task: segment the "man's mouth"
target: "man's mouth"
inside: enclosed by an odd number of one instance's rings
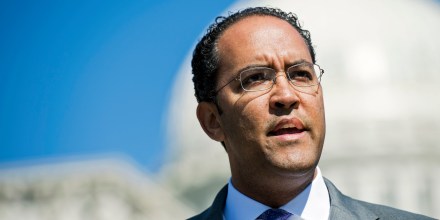
[[[300,133],[304,131],[304,129],[292,128],[282,128],[277,130],[271,131],[268,133],[268,136],[275,136],[289,134],[296,134]]]
[[[307,131],[306,130],[302,122],[297,118],[291,118],[289,119],[284,119],[277,123],[275,127],[269,133],[268,131],[268,136],[276,136],[292,134],[292,135],[297,134],[299,134],[305,131]]]

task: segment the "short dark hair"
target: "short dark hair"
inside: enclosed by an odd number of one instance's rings
[[[303,38],[309,50],[313,63],[315,63],[315,52],[311,42],[311,39],[309,31],[302,29],[295,14],[285,12],[279,9],[264,7],[252,7],[230,14],[226,17],[220,16],[216,18],[214,23],[209,26],[207,32],[197,44],[193,53],[192,66],[193,79],[195,91],[195,95],[198,102],[215,102],[215,89],[217,85],[217,74],[219,67],[219,57],[217,45],[218,40],[224,31],[233,24],[247,17],[254,16],[271,16],[276,17],[288,22],[290,24],[296,29]]]

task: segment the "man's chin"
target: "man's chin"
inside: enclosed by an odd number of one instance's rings
[[[315,170],[317,166],[317,162],[313,161],[307,162],[302,161],[302,162],[298,161],[294,161],[294,162],[291,161],[286,163],[286,161],[281,161],[277,163],[273,163],[273,165],[275,172],[279,174],[284,176],[295,177],[301,177],[314,174]]]

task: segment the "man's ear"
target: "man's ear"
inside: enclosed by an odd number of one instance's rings
[[[218,110],[214,103],[206,102],[200,102],[197,107],[196,113],[197,115],[198,120],[201,126],[207,135],[212,139],[219,142],[224,141],[224,133],[220,123],[220,116],[218,112]]]

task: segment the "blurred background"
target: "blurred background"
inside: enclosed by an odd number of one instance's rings
[[[440,176],[440,97],[440,0],[395,0],[391,1],[369,0],[308,0],[214,1],[210,2],[166,0],[162,1],[48,1],[39,2],[0,1],[0,219],[95,219],[99,220],[128,219],[183,219],[201,211],[209,205],[217,192],[228,180],[230,175],[226,154],[220,144],[210,140],[199,127],[195,114],[196,103],[191,80],[190,60],[193,46],[216,16],[252,5],[273,6],[296,13],[305,29],[310,30],[317,54],[317,62],[326,70],[322,80],[326,108],[327,134],[320,166],[324,176],[332,180],[341,191],[350,196],[440,218]]]

